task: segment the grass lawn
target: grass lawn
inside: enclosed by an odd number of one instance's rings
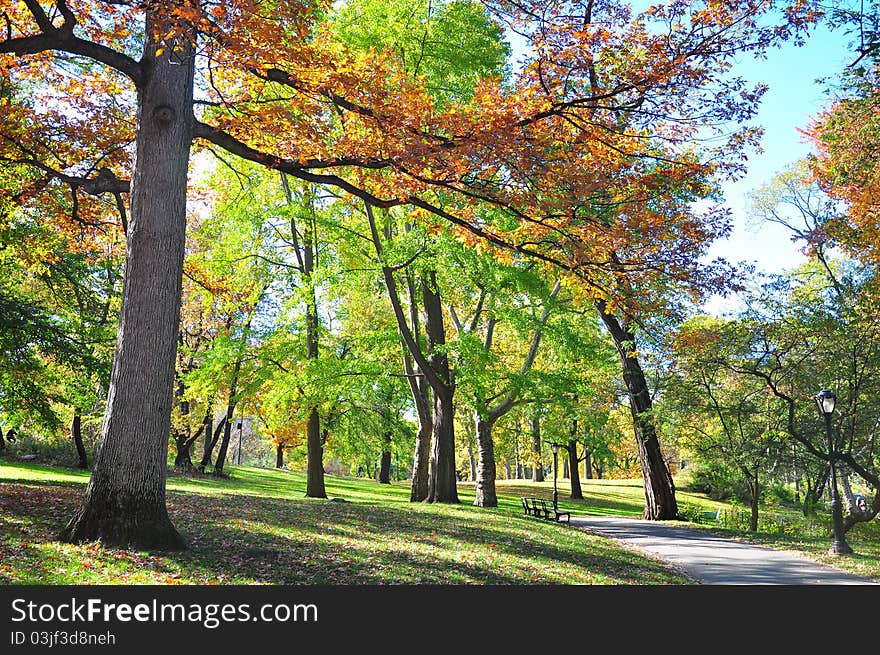
[[[328,496],[345,498],[346,503],[304,498],[305,480],[302,474],[234,466],[228,479],[171,476],[168,483],[168,503],[172,519],[189,544],[187,551],[168,553],[129,552],[94,544],[70,545],[52,541],[77,504],[89,475],[82,472],[0,460],[0,583],[11,584],[529,584],[587,584],[620,585],[686,584],[690,581],[656,561],[618,546],[615,542],[568,526],[522,516],[519,494],[551,496],[553,484],[501,483],[498,509],[474,508],[472,486],[463,483],[460,491],[461,505],[410,504],[408,484],[378,485],[375,481],[326,476]],[[594,486],[587,482],[588,506],[563,500],[560,504],[575,512],[639,514],[641,505],[639,484],[629,481]]]
[[[90,544],[75,546],[52,541],[77,504],[89,475],[85,472],[0,460],[0,583],[13,584],[487,584],[584,584],[622,585],[685,584],[690,581],[662,564],[620,547],[617,543],[568,526],[523,517],[519,496],[552,497],[552,480],[537,484],[520,480],[498,480],[498,509],[473,508],[473,483],[459,484],[460,506],[409,504],[409,486],[404,482],[384,486],[370,480],[326,476],[328,496],[346,499],[346,503],[304,498],[305,478],[298,473],[233,466],[231,478],[169,476],[169,512],[190,546],[180,553],[128,552]],[[880,520],[854,528],[846,537],[856,554],[845,557],[827,556],[829,538],[737,532],[710,525],[696,526],[725,536],[799,552],[813,559],[880,582]],[[644,500],[641,480],[582,480],[585,501],[569,500],[568,480],[559,480],[559,505],[576,515],[641,516]],[[707,510],[726,506],[679,486],[676,493],[680,507],[693,504]]]

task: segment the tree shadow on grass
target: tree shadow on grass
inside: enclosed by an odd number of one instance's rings
[[[1,570],[0,578],[17,584],[136,583],[162,583],[367,584],[470,584],[493,585],[585,583],[596,580],[630,584],[682,581],[658,564],[558,523],[542,522],[506,511],[457,506],[340,503],[311,499],[293,499],[169,492],[169,512],[189,543],[189,550],[171,553],[134,553],[102,548],[92,544],[77,546],[49,546],[81,497],[82,485],[52,485],[32,482],[17,485],[0,485],[0,518],[15,517],[0,527],[0,550],[11,544],[19,554],[15,561],[18,573]],[[106,579],[96,577],[98,570],[106,572]]]
[[[259,582],[310,584],[462,583],[467,584],[555,584],[588,581],[593,574],[627,582],[635,580],[679,581],[660,564],[598,540],[590,544],[586,534],[558,524],[537,524],[521,518],[484,510],[481,525],[457,511],[445,514],[427,509],[349,505],[310,501],[295,503],[260,499],[228,520],[220,518],[202,526],[198,534],[184,534],[191,537],[191,550],[167,555],[186,568],[196,566],[219,575],[235,569]],[[576,567],[578,574],[566,570],[565,566]],[[496,524],[515,525],[514,530]]]

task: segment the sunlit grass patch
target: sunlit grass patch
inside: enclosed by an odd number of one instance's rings
[[[17,481],[0,484],[0,581],[9,584],[592,584],[681,584],[689,581],[659,563],[620,547],[614,542],[568,526],[522,516],[518,497],[502,495],[498,509],[473,508],[473,491],[462,487],[460,505],[410,503],[408,484],[379,485],[373,480],[327,477],[327,494],[347,502],[304,498],[305,482],[302,474],[235,467],[230,478],[171,476],[168,485],[169,513],[190,546],[185,551],[168,553],[130,552],[94,544],[69,545],[53,540],[79,501],[86,475],[38,466],[2,464],[0,479]]]

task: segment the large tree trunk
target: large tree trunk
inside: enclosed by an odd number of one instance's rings
[[[284,445],[276,445],[276,460],[275,467],[279,469],[283,468],[284,464]]]
[[[570,484],[571,490],[570,497],[573,499],[583,499],[582,487],[581,487],[579,471],[579,463],[577,453],[577,448],[578,444],[575,440],[570,440],[567,447],[570,477]]]
[[[532,482],[544,482],[544,470],[542,461],[541,448],[540,419],[537,416],[530,419],[532,442],[531,440],[533,462],[532,477]]]
[[[417,377],[411,354],[404,354],[404,368],[413,399],[418,421],[418,428],[413,458],[410,502],[422,502],[427,498],[429,491],[429,464],[431,453],[431,443],[433,431],[433,419],[431,407],[430,387],[423,373]],[[414,284],[411,273],[407,271],[407,284],[409,293],[410,313],[410,320],[412,324],[412,333],[418,337],[421,332]]]
[[[756,470],[750,479],[751,494],[750,503],[751,514],[750,515],[750,531],[757,532],[758,528],[759,512],[759,503],[760,495],[759,478]]]
[[[429,479],[429,492],[427,502],[458,503],[454,443],[454,408],[451,395],[446,393],[439,393],[435,392],[433,433],[432,464]]]
[[[77,451],[78,459],[78,468],[83,469],[88,469],[88,462],[87,455],[82,436],[81,427],[81,416],[78,410],[75,410],[70,429],[72,439]]]
[[[621,360],[624,380],[629,396],[635,436],[637,443],[644,486],[645,502],[644,518],[651,520],[672,520],[677,517],[678,511],[673,480],[668,468],[663,458],[652,413],[652,402],[650,393],[634,347],[634,335],[619,322],[615,316],[606,312],[604,303],[599,303],[598,307],[602,319],[609,331],[617,349]]]
[[[384,484],[390,484],[391,480],[391,465],[392,461],[391,442],[391,432],[385,432],[383,435],[383,448],[380,459],[379,483]]]
[[[419,412],[418,417],[419,425],[417,433],[413,461],[413,469],[410,498],[411,502],[421,502],[427,498],[429,491],[429,466],[433,428],[433,419],[429,408],[426,414]],[[426,406],[430,408],[430,398],[426,398]]]
[[[205,439],[203,456],[198,468],[200,472],[205,472],[207,466],[211,465],[211,459],[213,451],[220,439],[220,434],[226,424],[226,416],[222,417],[218,424],[214,429],[212,416],[206,416],[205,423]]]
[[[497,507],[496,482],[496,466],[492,433],[493,422],[481,419],[479,412],[475,412],[475,421],[478,451],[478,465],[476,479],[476,494],[474,505],[484,507]]]
[[[425,310],[428,353],[428,362],[435,375],[437,387],[433,389],[433,444],[429,482],[428,502],[458,503],[454,429],[454,407],[453,402],[454,384],[445,349],[445,334],[441,301],[435,273],[431,270],[421,280],[422,299]]]
[[[307,480],[306,497],[315,498],[326,498],[323,463],[323,441],[320,430],[320,420],[317,408],[312,408],[307,425]]]
[[[191,457],[191,448],[192,441],[184,435],[179,438],[175,437],[175,441],[177,453],[175,458],[174,465],[175,469],[180,471],[189,472],[194,470],[194,466]]]
[[[59,536],[68,543],[99,540],[107,545],[148,549],[177,549],[185,545],[167,514],[165,484],[179,317],[186,222],[186,193],[189,152],[192,139],[193,59],[191,46],[166,45],[162,54],[156,58],[157,44],[150,35],[165,33],[163,26],[154,24],[152,11],[147,14],[145,54],[146,79],[138,90],[136,153],[131,188],[131,219],[128,225],[124,288],[114,363],[101,439],[96,450],[93,470],[82,504]]]
[[[230,393],[223,425],[223,434],[217,454],[213,472],[216,475],[222,475],[230,443],[234,414],[237,404],[235,399],[237,379],[240,361],[236,361],[235,370],[233,376],[233,384]]]
[[[307,289],[306,312],[306,328],[307,356],[309,360],[316,360],[319,356],[319,321],[314,277],[316,269],[317,236],[313,216],[306,217],[306,228],[303,238],[303,258],[301,262],[301,268]],[[307,482],[306,497],[315,498],[326,498],[323,459],[323,440],[320,428],[320,416],[317,407],[311,407],[307,429]],[[291,226],[292,236],[296,239],[296,228],[292,222]],[[310,193],[309,198],[310,207],[313,200]]]

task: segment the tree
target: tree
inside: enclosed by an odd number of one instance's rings
[[[589,191],[598,188],[592,171],[630,172],[628,189],[660,193],[669,179],[703,178],[714,153],[701,163],[675,146],[663,156],[642,134],[647,126],[671,144],[690,142],[706,121],[748,116],[758,97],[734,83],[719,87],[727,60],[742,49],[759,50],[802,28],[804,3],[796,3],[783,26],[757,24],[765,3],[676,3],[631,17],[612,2],[573,15],[563,3],[545,2],[530,8],[504,2],[486,4],[497,16],[527,27],[535,56],[509,93],[496,78],[481,85],[469,107],[435,108],[419,79],[402,73],[397,58],[387,51],[358,55],[343,50],[317,21],[326,15],[298,2],[278,0],[269,16],[249,0],[238,0],[229,8],[222,4],[96,2],[74,7],[58,0],[47,10],[36,0],[0,5],[8,28],[0,46],[3,71],[22,81],[28,76],[27,61],[39,61],[43,83],[66,87],[98,128],[110,166],[77,168],[85,151],[64,149],[72,158],[56,168],[45,150],[29,148],[42,131],[19,129],[3,147],[42,173],[46,182],[68,186],[76,200],[80,191],[118,196],[129,188],[124,172],[130,172],[131,205],[120,328],[102,437],[84,503],[62,535],[72,541],[99,539],[111,544],[175,548],[183,543],[167,516],[164,500],[164,465],[170,422],[184,243],[187,163],[193,138],[312,183],[333,184],[382,209],[408,204],[441,216],[478,237],[577,271],[596,292],[615,238],[649,234],[629,220],[599,227],[606,235],[594,241],[592,231],[553,225],[557,210],[573,196],[607,202],[615,187],[603,184],[601,198]],[[477,213],[447,211],[439,195],[449,192],[503,206],[516,226],[506,232],[483,225]],[[137,107],[118,135],[95,116],[125,113],[125,103],[114,103],[121,82],[137,91]],[[66,58],[79,57],[109,73],[63,77],[60,71]],[[198,102],[209,109],[193,118],[196,60],[210,95]],[[30,122],[41,127],[56,119],[77,144],[75,124],[61,111]],[[560,205],[547,182],[565,178],[578,189]],[[658,270],[658,261],[631,247],[624,267],[638,260],[643,271]],[[563,234],[569,257],[556,258],[557,244],[542,241],[547,229]],[[737,132],[722,160],[735,166],[745,135]],[[123,146],[134,136],[136,153],[129,169]],[[673,225],[650,238],[651,243],[676,233]],[[640,170],[636,163],[648,159],[663,163]],[[649,253],[683,254],[673,246]],[[620,27],[609,31],[607,17]],[[4,120],[13,107],[3,106]]]
[[[403,342],[431,389],[433,402],[432,412],[433,418],[432,430],[433,444],[428,480],[428,494],[423,500],[430,502],[458,503],[454,431],[455,415],[453,401],[455,384],[446,346],[446,333],[440,291],[434,270],[430,268],[420,276],[419,287],[425,318],[425,329],[426,341],[424,350],[411,330],[398,293],[394,266],[383,258],[383,243],[372,207],[366,203],[365,208],[376,253],[382,262],[383,277]],[[390,238],[390,228],[386,233]]]
[[[805,509],[824,485],[832,459],[859,463],[851,469],[873,488],[880,488],[875,461],[874,436],[876,428],[873,403],[868,402],[863,394],[875,386],[876,326],[871,308],[878,287],[873,263],[848,258],[838,259],[832,255],[830,233],[843,218],[840,206],[820,190],[823,183],[814,180],[803,162],[776,176],[771,184],[755,192],[753,205],[758,217],[785,225],[811,256],[811,264],[793,273],[790,277],[767,287],[767,292],[752,312],[757,323],[771,323],[763,312],[775,310],[789,334],[773,332],[765,348],[778,353],[775,366],[764,366],[764,376],[787,371],[788,394],[776,384],[768,385],[788,409],[787,432],[813,457],[823,464],[805,498]],[[807,394],[810,383],[814,386],[817,372],[834,386],[840,397],[836,412],[839,422],[835,447],[843,452],[821,454],[825,447],[821,438],[814,443],[806,436],[797,412],[799,386],[804,386],[800,393]],[[851,512],[845,522],[846,529],[877,514],[880,502],[875,498],[869,512]]]
[[[118,259],[110,248],[97,252],[87,247],[71,248],[64,235],[41,234],[42,228],[22,212],[17,212],[8,229],[0,228],[0,238],[8,245],[0,262],[0,297],[5,314],[0,324],[0,407],[6,422],[22,427],[34,426],[55,434],[67,420],[71,440],[76,449],[78,466],[85,469],[90,465],[82,433],[83,418],[90,419],[91,412],[108,386],[110,355],[108,344],[112,343],[113,309],[117,301]],[[18,246],[16,234],[39,235],[41,247],[30,250]]]
[[[880,241],[880,225],[877,221],[877,193],[880,176],[876,155],[880,137],[880,113],[877,108],[880,89],[878,82],[878,25],[880,14],[872,4],[855,6],[848,3],[836,3],[827,16],[832,28],[844,29],[852,35],[853,60],[835,82],[834,101],[805,129],[816,151],[810,158],[809,167],[823,189],[830,197],[844,206],[810,235],[809,244],[829,239],[845,248],[850,254],[868,263],[876,264],[880,260],[877,246]]]
[[[684,325],[675,338],[675,354],[676,374],[671,384],[666,386],[667,406],[674,407],[680,418],[675,424],[680,439],[698,459],[720,467],[734,469],[747,483],[751,511],[750,530],[757,531],[762,478],[769,469],[772,454],[785,443],[784,416],[760,380],[731,370],[723,363],[745,355],[724,351],[740,341],[724,339],[725,326],[718,321],[696,318]]]

